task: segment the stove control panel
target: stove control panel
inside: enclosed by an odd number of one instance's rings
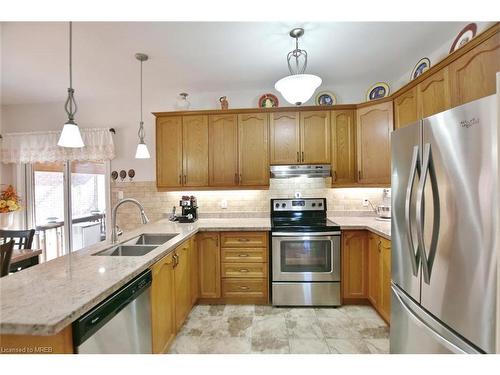
[[[326,200],[321,198],[306,198],[302,199],[276,199],[272,200],[272,211],[326,211]]]

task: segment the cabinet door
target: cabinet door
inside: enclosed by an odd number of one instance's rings
[[[307,164],[330,164],[330,111],[312,111],[310,112],[300,112],[300,119],[301,162]]]
[[[449,65],[449,73],[450,77],[452,106],[453,107],[496,93],[496,74],[500,69],[500,33],[497,33]]]
[[[390,184],[390,169],[391,165],[390,156],[390,133],[393,128],[393,113],[392,102],[385,102],[380,104],[376,104],[358,109],[357,118],[357,139],[358,161],[358,182],[369,184]]]
[[[368,238],[368,297],[373,306],[377,308],[380,302],[380,293],[381,289],[380,274],[380,261],[381,242],[378,236],[372,233],[368,233]]]
[[[366,231],[342,231],[342,251],[341,255],[342,263],[342,290],[344,299],[364,299],[368,297],[368,267],[367,236]]]
[[[214,115],[209,117],[209,180],[210,186],[234,186],[238,184],[238,136],[237,115]]]
[[[417,107],[417,88],[413,86],[413,88],[405,92],[394,99],[394,125],[396,129],[409,125],[413,123],[418,120]]]
[[[151,303],[152,327],[152,347],[153,353],[165,353],[173,340],[176,332],[175,315],[175,308],[173,254],[169,254],[153,265],[152,270]]]
[[[418,112],[419,118],[424,118],[451,108],[450,87],[448,68],[447,66],[432,75],[417,85],[417,94]]]
[[[356,182],[356,164],[355,135],[356,131],[355,126],[355,110],[339,110],[337,111],[332,111],[331,115],[332,129],[331,128],[332,140],[331,146],[332,152],[332,181],[333,185],[351,184]]]
[[[182,117],[178,116],[174,117],[158,117],[156,123],[156,157],[157,187],[178,187],[182,186]]]
[[[183,186],[208,186],[208,116],[183,116]]]
[[[243,186],[264,186],[269,185],[269,164],[268,151],[269,147],[268,140],[268,114],[256,114],[238,115],[239,148],[239,184]]]
[[[176,330],[178,331],[184,322],[191,308],[191,299],[190,276],[190,266],[189,251],[191,241],[187,241],[175,249],[175,254],[177,258],[175,265],[174,270],[175,302],[175,310]]]
[[[191,307],[196,304],[198,298],[199,292],[199,264],[198,241],[196,236],[191,239],[191,245],[189,249],[190,269],[190,277],[191,299]]]
[[[379,311],[382,317],[388,322],[390,321],[391,301],[391,242],[385,239],[386,238],[381,238],[380,252],[380,277],[381,289],[380,296]]]
[[[299,114],[295,112],[285,112],[281,113],[274,113],[270,114],[270,164],[296,164],[300,163],[300,142],[299,119]]]
[[[221,281],[220,258],[219,233],[215,232],[198,233],[199,268],[199,298],[219,298],[221,295]]]

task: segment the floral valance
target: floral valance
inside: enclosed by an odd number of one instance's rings
[[[2,134],[3,138],[0,141],[0,159],[2,163],[27,163],[44,162],[81,161],[101,161],[110,160],[115,157],[115,152],[112,133],[106,128],[81,128],[81,133],[85,146],[82,148],[64,148],[56,145],[60,135],[60,131],[16,133]]]

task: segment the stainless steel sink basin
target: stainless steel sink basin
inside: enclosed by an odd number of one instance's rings
[[[156,245],[118,245],[105,250],[93,255],[104,256],[142,256],[150,252],[159,246]]]
[[[131,240],[126,242],[126,244],[149,245],[160,245],[170,240],[178,235],[178,233],[160,234],[162,233],[145,233],[136,237]]]

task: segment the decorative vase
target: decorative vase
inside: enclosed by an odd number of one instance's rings
[[[13,212],[8,212],[10,213],[0,213],[0,228],[3,229],[8,229],[13,225],[13,221],[14,217]]]
[[[190,106],[190,102],[187,100],[188,94],[186,93],[180,93],[178,98],[176,104],[177,109],[184,110],[188,110]]]

